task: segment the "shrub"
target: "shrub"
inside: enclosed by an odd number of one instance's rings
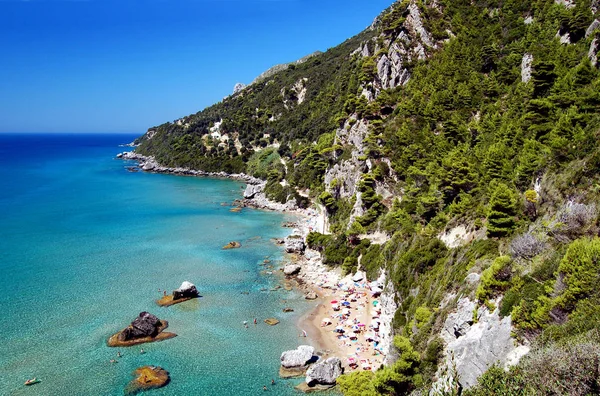
[[[595,224],[598,216],[598,212],[595,205],[589,205],[572,202],[567,202],[558,212],[554,220],[548,226],[551,234],[560,242],[568,242],[580,236],[594,233],[595,229]]]
[[[598,394],[600,388],[599,381],[600,339],[597,329],[563,343],[555,343],[533,351],[523,359],[521,366],[523,371],[527,374],[527,382],[530,387],[537,390],[538,394],[582,396],[592,394]]]
[[[495,259],[491,266],[482,273],[480,284],[477,289],[476,294],[477,298],[480,302],[485,303],[497,292],[504,290],[509,286],[512,275],[511,259],[507,256],[502,256]]]
[[[562,307],[568,310],[574,309],[576,302],[589,296],[593,292],[597,290],[597,286],[600,269],[600,238],[595,238],[591,240],[587,239],[582,239],[574,241],[569,247],[559,266],[558,271],[566,288],[562,294],[558,298],[558,304]]]
[[[530,232],[526,233],[518,236],[513,239],[510,244],[509,249],[511,256],[514,258],[530,259],[541,253],[546,248],[546,244],[535,236]]]

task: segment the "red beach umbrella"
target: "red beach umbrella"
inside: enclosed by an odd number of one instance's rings
[[[333,300],[332,302],[331,300],[331,304],[336,304],[339,302],[337,300]]]

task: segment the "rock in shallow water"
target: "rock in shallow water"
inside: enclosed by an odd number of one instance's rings
[[[227,250],[228,249],[240,248],[242,244],[236,241],[232,241],[227,244],[228,245],[223,246],[223,249]]]
[[[164,320],[160,320],[154,315],[147,312],[141,312],[137,318],[127,327],[110,337],[108,341],[108,346],[114,347],[123,346],[130,346],[148,342],[160,341],[166,339],[176,337],[175,333],[162,332],[168,327],[168,322]]]
[[[335,356],[324,361],[317,363],[309,368],[306,374],[306,378],[305,382],[310,386],[321,385],[334,385],[337,379],[343,372],[343,371],[340,359]]]
[[[186,281],[184,281],[179,288],[173,291],[173,299],[176,300],[184,298],[191,298],[196,297],[198,296],[198,292],[196,286],[190,282]]]
[[[301,270],[301,266],[296,264],[287,264],[283,269],[284,274],[287,276],[295,275],[296,274]]]
[[[281,366],[287,369],[305,369],[308,365],[314,361],[313,354],[314,356],[314,347],[306,345],[301,345],[296,349],[283,352],[280,359],[281,361]]]
[[[125,395],[134,395],[141,391],[163,387],[169,383],[170,379],[169,373],[161,367],[153,366],[144,366],[135,370],[132,374],[136,376],[136,378],[130,382],[125,390]]]
[[[148,337],[153,337],[157,335],[159,328],[161,324],[160,320],[154,315],[147,312],[141,312],[137,318],[131,323],[131,325],[122,331],[119,337],[119,340],[124,341],[130,340],[135,338]]]

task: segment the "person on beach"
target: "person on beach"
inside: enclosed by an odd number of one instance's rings
[[[254,323],[256,326],[257,322],[257,318],[254,318]]]
[[[266,385],[264,386],[263,387],[263,391],[267,391],[267,389]]]
[[[275,385],[275,381],[273,378],[271,381],[271,385]]]
[[[140,350],[140,354],[144,354],[145,352],[143,348]]]
[[[117,357],[121,358],[120,357],[122,356],[119,350],[117,353]]]
[[[165,289],[163,292],[163,296],[165,296],[166,298],[167,294],[166,290]]]

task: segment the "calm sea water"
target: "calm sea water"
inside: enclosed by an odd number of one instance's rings
[[[261,387],[268,385],[270,394],[291,395],[298,381],[277,380],[280,353],[300,344],[296,321],[309,307],[297,291],[268,291],[281,282],[277,274],[266,273],[262,261],[268,257],[278,268],[283,253],[269,239],[287,235],[280,224],[288,218],[280,214],[246,209],[241,213],[232,213],[223,205],[241,196],[243,184],[232,181],[129,172],[124,161],[112,159],[134,135],[0,135],[0,304],[2,315],[0,335],[0,395],[122,395],[134,369],[143,365],[160,365],[171,373],[172,382],[164,388],[147,392],[151,395],[237,395],[266,394]],[[139,347],[117,349],[106,347],[106,339],[134,319],[140,311],[149,311],[168,321],[177,338],[141,346],[147,352],[142,355]],[[160,308],[153,302],[162,295],[157,289],[173,290],[185,279],[195,283],[204,297],[168,308]],[[220,247],[233,240],[241,241],[243,248],[223,251]],[[24,388],[23,381],[34,376],[43,380],[40,384]],[[261,322],[269,316],[282,321],[272,328]],[[286,305],[295,308],[294,314],[281,312]],[[119,350],[124,355],[111,365]],[[260,320],[256,328],[251,322],[255,316]],[[251,321],[248,329],[241,324],[245,320]],[[271,377],[278,382],[270,386]]]

